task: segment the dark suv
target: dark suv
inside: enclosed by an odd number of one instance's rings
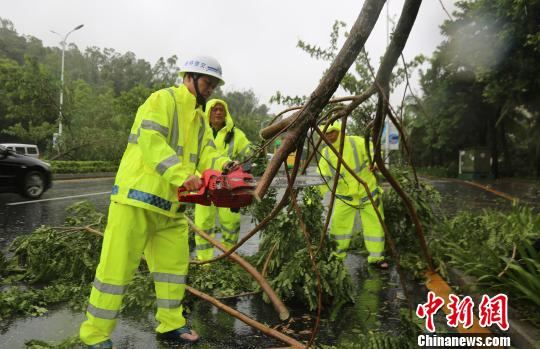
[[[10,150],[3,146],[0,146],[0,192],[17,192],[31,199],[37,199],[48,189],[52,186],[52,176],[51,169],[49,164],[38,159],[18,154]]]

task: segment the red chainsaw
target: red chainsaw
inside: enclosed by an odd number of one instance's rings
[[[216,207],[239,208],[247,206],[252,202],[253,194],[256,184],[254,177],[240,166],[239,168],[226,174],[216,170],[210,169],[204,171],[201,178],[203,184],[197,193],[188,194],[187,189],[183,186],[178,188],[178,197],[180,202],[189,202],[209,206],[213,203]]]

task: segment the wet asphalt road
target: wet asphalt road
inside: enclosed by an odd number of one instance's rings
[[[29,201],[25,198],[17,194],[0,194],[0,251],[4,249],[17,235],[29,233],[41,225],[57,226],[62,224],[65,218],[67,207],[81,200],[86,200],[92,203],[100,211],[106,213],[109,203],[109,194],[115,179],[111,178],[101,178],[66,180],[55,181],[52,189],[48,190],[39,201]],[[477,211],[486,208],[509,209],[511,206],[509,201],[481,189],[464,184],[442,179],[430,179],[429,181],[442,195],[441,209],[444,213],[452,215],[461,210],[470,210]],[[516,180],[508,181],[492,181],[483,183],[491,187],[518,197],[524,202],[540,208],[540,187],[529,182]],[[257,249],[256,243],[249,241],[245,247],[245,252]],[[243,217],[242,226],[247,228],[250,224],[250,217]]]
[[[380,330],[391,333],[393,327],[397,326],[399,310],[403,306],[402,291],[399,286],[395,269],[382,273],[374,273],[367,268],[364,257],[352,255],[348,257],[348,264],[359,291],[359,298],[356,305],[344,308],[342,317],[333,323],[323,321],[318,343],[332,344],[353,341],[355,334]],[[55,181],[53,188],[44,194],[40,201],[29,201],[15,194],[0,194],[0,249],[4,250],[16,236],[29,233],[41,225],[59,226],[64,222],[67,207],[78,201],[87,200],[94,204],[98,210],[105,213],[109,204],[109,194],[115,178]],[[283,345],[264,336],[251,328],[232,318],[203,302],[199,302],[194,310],[191,320],[205,339],[197,348],[251,348],[278,347]],[[0,348],[24,348],[24,341],[34,338],[50,341],[59,341],[77,334],[79,325],[84,318],[84,314],[72,312],[66,308],[49,311],[45,316],[35,318],[29,317],[16,319],[0,326]],[[442,210],[450,215],[460,210],[480,210],[488,207],[509,209],[510,203],[478,188],[445,180],[429,180],[443,195]],[[153,333],[155,321],[150,314],[148,320],[121,318],[112,339],[121,348],[164,348],[155,341]],[[251,297],[231,302],[231,306],[264,323],[276,325],[279,321],[270,306],[261,302],[258,298]],[[492,183],[492,186],[501,190],[506,189],[513,195],[517,195],[532,203],[537,203],[538,190],[521,183],[502,184]],[[250,254],[257,250],[258,239],[257,235],[243,247],[244,254]],[[250,217],[243,216],[241,235],[251,228]],[[419,288],[414,295],[420,300],[423,293]],[[293,315],[302,316],[293,310]]]
[[[16,236],[29,233],[41,225],[56,226],[62,225],[66,215],[66,208],[79,201],[86,200],[94,204],[99,211],[106,212],[109,204],[109,195],[115,178],[98,178],[96,179],[82,179],[55,181],[52,188],[43,194],[40,200],[31,201],[17,194],[0,194],[0,249],[4,249]]]

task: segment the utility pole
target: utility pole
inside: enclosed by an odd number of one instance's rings
[[[61,66],[61,84],[59,102],[58,128],[58,133],[53,134],[53,146],[56,146],[58,141],[62,134],[62,120],[63,116],[62,112],[63,100],[64,78],[64,72],[65,50],[68,36],[73,32],[82,28],[85,24],[80,24],[65,35],[60,43],[62,47]],[[62,37],[62,35],[56,32],[51,30],[51,32]]]
[[[390,164],[389,151],[390,153],[389,145],[389,141],[390,123],[388,119],[389,118],[386,118],[385,125],[385,154],[384,152],[385,158],[385,164],[389,169]],[[390,27],[389,22],[390,24],[389,6],[390,0],[386,1],[386,23],[387,49],[388,49],[390,38],[389,39],[390,33]]]

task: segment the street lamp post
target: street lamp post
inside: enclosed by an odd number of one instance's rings
[[[65,52],[65,48],[67,44],[67,39],[70,34],[75,31],[80,29],[85,25],[80,24],[66,34],[65,35],[60,43],[62,47],[61,70],[61,85],[59,102],[58,129],[58,133],[53,134],[53,145],[56,145],[57,141],[57,138],[61,136],[62,132],[62,119],[63,113],[62,115],[63,98],[64,76],[64,68]],[[51,32],[58,35],[62,38],[62,35],[56,32],[51,30]]]

